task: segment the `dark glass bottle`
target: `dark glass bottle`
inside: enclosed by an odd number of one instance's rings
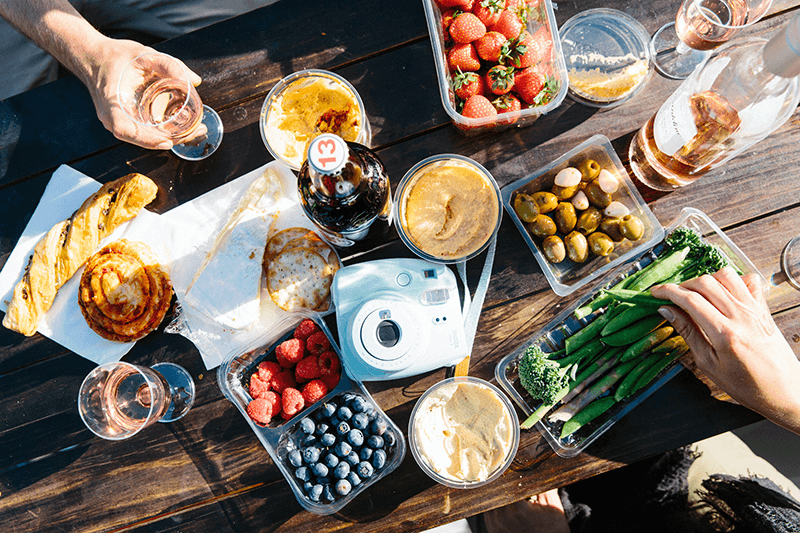
[[[390,217],[392,204],[390,184],[382,163],[372,151],[360,144],[348,142],[333,134],[322,134],[309,143],[306,160],[301,167],[298,180],[298,187],[303,211],[335,246],[350,246],[367,235],[371,224],[378,218],[386,219]]]

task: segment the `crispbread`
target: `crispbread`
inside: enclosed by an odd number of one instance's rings
[[[294,311],[300,308],[314,309],[321,305],[328,298],[333,277],[327,261],[319,254],[310,248],[294,248],[282,251],[270,261],[267,270],[267,288],[273,301],[282,309],[286,311]]]
[[[288,243],[298,238],[310,236],[319,238],[314,232],[304,227],[291,227],[280,231],[271,237],[268,241],[265,248],[263,264],[266,269],[270,261],[280,253]]]

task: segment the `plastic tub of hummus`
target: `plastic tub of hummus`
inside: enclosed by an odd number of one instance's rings
[[[442,381],[431,387],[418,400],[411,414],[408,434],[410,447],[415,460],[426,474],[439,483],[452,488],[474,488],[482,486],[496,479],[508,468],[517,451],[520,434],[518,417],[510,401],[498,388],[486,381],[473,377],[454,377]]]
[[[308,143],[321,133],[335,133],[345,140],[369,146],[371,141],[371,130],[362,100],[352,84],[337,74],[322,70],[310,69],[297,72],[285,77],[273,87],[263,102],[259,123],[262,138],[271,155],[294,170],[301,169]]]
[[[476,256],[486,248],[499,229],[502,215],[500,190],[492,175],[480,164],[469,158],[455,154],[443,154],[430,157],[418,163],[407,172],[399,184],[397,190],[396,214],[398,232],[402,240],[415,254],[424,259],[442,263],[453,263],[467,260]]]

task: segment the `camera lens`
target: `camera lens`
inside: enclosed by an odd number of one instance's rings
[[[378,341],[383,347],[390,348],[394,346],[399,342],[400,334],[400,330],[395,322],[387,320],[382,320],[377,327],[377,337]]]

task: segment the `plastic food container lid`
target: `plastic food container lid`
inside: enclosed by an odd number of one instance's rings
[[[560,39],[568,73],[570,98],[587,106],[602,108],[614,107],[630,99],[642,89],[653,68],[648,44],[650,40],[645,29],[637,20],[623,12],[614,9],[600,8],[585,11],[569,19],[560,29]]]

